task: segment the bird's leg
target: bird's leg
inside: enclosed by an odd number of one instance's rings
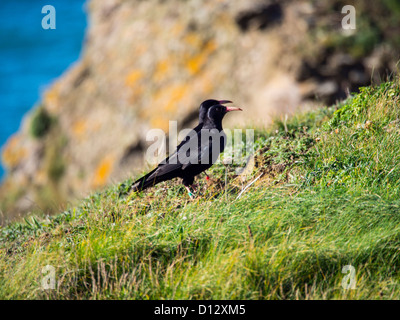
[[[185,186],[185,187],[188,192],[189,196],[191,199],[192,201],[194,199],[194,195],[193,195],[192,191],[189,186]]]
[[[185,186],[186,190],[187,190],[189,195],[192,200],[194,200],[194,196],[196,192],[197,194],[197,186],[196,184],[192,184],[188,186]]]

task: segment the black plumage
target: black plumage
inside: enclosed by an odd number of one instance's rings
[[[158,165],[155,169],[133,183],[130,191],[140,191],[161,182],[173,179],[178,177],[182,178],[182,182],[191,196],[190,186],[194,183],[194,177],[212,166],[218,158],[219,154],[224,150],[226,143],[226,137],[223,131],[222,124],[222,120],[227,112],[241,110],[240,108],[232,107],[227,107],[221,104],[217,104],[209,107],[200,129],[199,125],[192,131],[178,147],[176,152]]]

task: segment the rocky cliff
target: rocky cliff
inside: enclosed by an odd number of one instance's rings
[[[341,24],[343,1],[288,1],[191,0],[185,1],[93,0],[88,3],[89,26],[86,37],[84,50],[79,61],[51,86],[31,113],[26,116],[18,133],[10,138],[2,153],[2,160],[7,169],[7,176],[1,188],[2,209],[6,217],[38,208],[56,210],[61,203],[84,196],[90,191],[121,180],[147,167],[142,157],[147,145],[146,132],[153,127],[168,130],[169,120],[177,120],[181,128],[194,124],[199,103],[208,98],[230,99],[245,110],[242,118],[234,117],[237,122],[225,122],[227,127],[237,125],[266,126],[274,116],[290,113],[298,107],[317,102],[331,103],[362,86],[378,80],[396,69],[398,38],[398,18],[400,10],[395,1],[386,1],[382,4],[355,4],[357,11],[357,29],[350,32],[342,29]]]

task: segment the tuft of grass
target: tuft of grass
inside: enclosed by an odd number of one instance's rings
[[[40,106],[35,112],[32,117],[30,127],[30,131],[33,137],[36,138],[41,138],[46,135],[49,130],[50,130],[53,120],[52,118],[47,111],[43,106]]]
[[[123,199],[119,196],[134,179],[129,180],[87,198],[81,204],[55,216],[33,216],[0,229],[0,298],[7,299],[339,299],[399,299],[400,237],[399,162],[399,78],[377,87],[365,88],[339,105],[298,115],[284,122],[278,120],[270,130],[256,132],[254,169],[245,176],[236,176],[235,166],[214,165],[208,172],[211,182],[199,177],[199,196],[191,202],[179,181],[164,182],[145,192],[130,194]],[[46,273],[43,268],[48,265],[54,266],[56,281],[55,290],[43,290],[41,286]],[[346,264],[354,267],[356,289],[345,289],[341,286],[345,276],[341,271]]]

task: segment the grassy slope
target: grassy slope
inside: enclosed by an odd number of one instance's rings
[[[54,217],[31,217],[22,223],[14,223],[1,229],[0,262],[0,298],[19,298],[106,299],[269,299],[400,298],[399,270],[400,264],[400,191],[399,156],[400,136],[399,80],[373,88],[368,88],[340,105],[338,112],[332,107],[296,116],[285,123],[276,123],[270,132],[257,133],[256,169],[244,182],[234,175],[234,169],[228,167],[228,186],[224,186],[224,165],[215,165],[209,173],[215,181],[209,187],[204,179],[200,179],[203,196],[192,202],[178,182],[163,183],[144,193],[118,200],[117,193],[124,186],[116,186],[102,193],[95,194],[76,207]],[[52,264],[56,269],[57,291],[41,291],[42,267]],[[344,290],[341,285],[343,277],[342,267],[349,264],[356,268],[356,290]],[[265,174],[237,200],[238,193],[261,173]]]

